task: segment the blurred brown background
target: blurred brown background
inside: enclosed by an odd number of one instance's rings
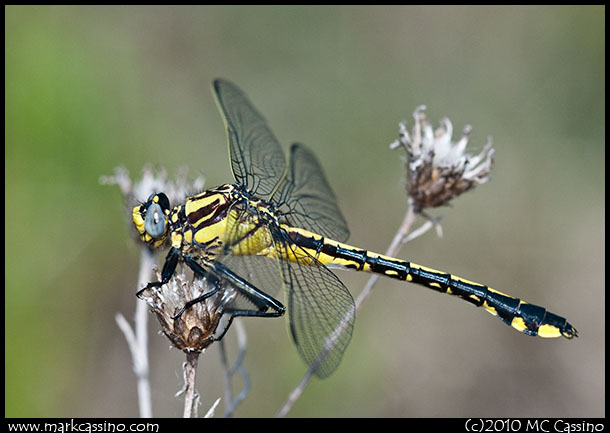
[[[337,372],[325,381],[314,380],[294,407],[291,416],[494,417],[600,417],[605,415],[605,200],[604,7],[237,7],[71,7],[9,6],[5,8],[6,171],[5,416],[137,416],[136,384],[128,347],[113,318],[117,312],[133,317],[139,249],[132,240],[118,187],[101,186],[97,179],[122,164],[137,178],[144,163],[163,164],[172,176],[181,165],[206,176],[207,187],[231,181],[223,127],[209,89],[212,78],[223,77],[238,83],[261,110],[286,148],[293,140],[307,143],[320,157],[352,231],[350,243],[383,253],[400,224],[406,207],[402,153],[388,150],[402,119],[410,121],[415,106],[426,103],[432,124],[449,115],[458,135],[466,123],[474,126],[470,145],[476,152],[492,134],[497,152],[492,181],[432,214],[443,216],[444,238],[429,233],[401,250],[400,257],[476,280],[566,316],[581,334],[575,341],[545,340],[523,336],[483,312],[451,297],[384,278],[358,315],[353,339]],[[235,416],[273,416],[306,370],[285,330],[285,319],[245,321],[249,343],[246,364],[253,386]],[[182,352],[171,349],[151,316],[150,351],[154,416],[181,416],[182,400],[172,396],[182,385]],[[213,346],[201,358],[197,377],[203,413],[223,391],[218,348]],[[357,296],[368,276],[343,272],[339,276]],[[226,341],[232,349],[236,338],[231,332]]]

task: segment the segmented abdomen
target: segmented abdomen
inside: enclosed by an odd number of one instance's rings
[[[331,266],[340,266],[359,271],[370,272],[421,285],[440,292],[456,296],[484,309],[515,329],[528,335],[550,338],[560,337],[571,338],[577,336],[577,331],[566,319],[548,311],[544,308],[521,300],[488,287],[451,274],[340,243],[302,229],[286,228],[291,240],[305,250],[323,264]],[[290,256],[283,259],[291,260]]]

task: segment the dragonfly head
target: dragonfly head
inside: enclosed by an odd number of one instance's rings
[[[170,210],[170,205],[169,200],[164,193],[152,193],[146,202],[133,208],[132,215],[133,221],[142,241],[152,248],[156,248],[162,245],[166,241],[168,230],[168,221]]]

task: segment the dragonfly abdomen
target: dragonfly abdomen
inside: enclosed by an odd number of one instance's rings
[[[500,318],[503,322],[517,330],[531,336],[539,336],[543,338],[554,338],[562,336],[572,338],[577,335],[577,331],[562,317],[554,314],[542,307],[532,304],[498,291],[487,286],[469,281],[460,277],[415,264],[409,263],[410,272],[406,280],[446,293],[459,297],[478,307],[482,307],[491,314]]]
[[[426,267],[410,262],[386,256],[338,242],[301,229],[289,228],[289,235],[293,241],[323,264],[379,274],[392,278],[421,285],[439,292],[456,296],[478,307],[482,307],[491,314],[498,317],[506,324],[528,335],[552,338],[563,336],[569,339],[577,335],[576,330],[562,317],[554,314],[539,306],[531,304],[488,287],[445,272]]]

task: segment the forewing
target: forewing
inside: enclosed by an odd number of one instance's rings
[[[214,95],[225,124],[228,141],[231,166],[236,182],[246,186],[252,192],[263,196],[271,193],[284,175],[286,164],[284,154],[279,143],[263,117],[254,107],[242,91],[236,85],[224,80],[218,79],[213,82]]]
[[[286,178],[272,199],[279,207],[280,212],[286,217],[290,225],[303,228],[341,242],[345,242],[349,236],[349,230],[346,222],[338,206],[336,197],[328,183],[319,162],[313,153],[302,144],[296,143],[291,146],[289,169]]]

